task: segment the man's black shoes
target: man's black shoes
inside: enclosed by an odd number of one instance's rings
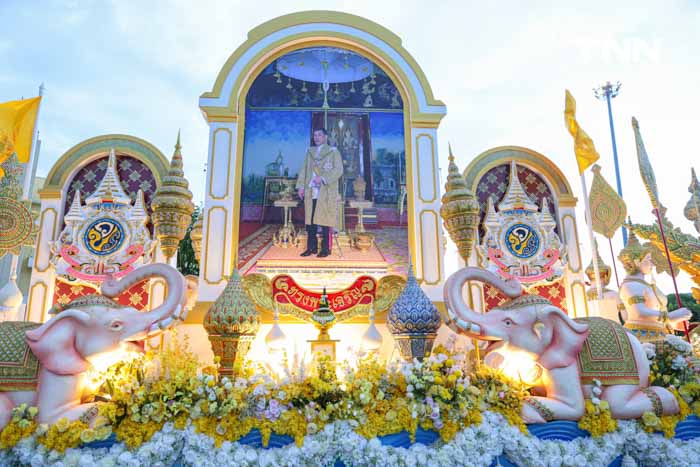
[[[318,253],[317,257],[322,258],[326,257],[330,255],[330,251],[322,249],[320,253]]]
[[[317,254],[317,250],[314,250],[308,249],[306,250],[300,254],[300,256],[305,257],[307,257],[313,254]]]

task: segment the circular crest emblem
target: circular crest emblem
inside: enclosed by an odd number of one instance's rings
[[[14,199],[3,196],[0,200],[0,256],[8,251],[14,251],[19,248],[27,242],[32,233],[33,227],[33,221],[31,213],[24,204]]]
[[[117,251],[121,246],[125,238],[124,230],[121,224],[115,220],[110,218],[102,218],[92,222],[85,231],[83,240],[86,247],[90,252],[96,255],[103,256],[111,254]]]
[[[535,229],[529,225],[521,223],[512,224],[506,231],[505,236],[505,243],[508,250],[511,254],[519,258],[529,258],[535,255],[539,249],[540,241],[539,235]]]

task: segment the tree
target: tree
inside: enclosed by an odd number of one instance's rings
[[[199,275],[199,263],[196,258],[190,235],[193,226],[201,213],[201,206],[197,205],[192,215],[192,219],[188,228],[185,236],[181,241],[178,247],[177,258],[177,269],[184,275]]]
[[[690,293],[680,293],[681,302],[682,306],[689,309],[692,313],[691,322],[695,322],[700,321],[700,304],[698,304]],[[672,311],[678,308],[678,306],[675,294],[667,294],[668,302],[668,310]]]

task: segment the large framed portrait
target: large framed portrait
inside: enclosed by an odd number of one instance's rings
[[[341,287],[361,274],[379,278],[389,274],[406,275],[408,264],[408,240],[404,105],[400,93],[390,78],[376,63],[352,51],[330,47],[314,47],[294,51],[278,58],[257,76],[246,97],[239,231],[238,267],[243,274],[260,273],[272,277],[279,274],[292,274],[305,288],[318,289],[333,283]]]

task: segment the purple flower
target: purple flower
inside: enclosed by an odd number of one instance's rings
[[[443,422],[439,419],[437,419],[433,421],[433,424],[436,429],[439,430],[443,427]]]
[[[499,398],[502,399],[505,397],[505,393],[502,391],[498,393]]]
[[[439,411],[437,410],[433,410],[430,415],[430,418],[433,420],[435,420],[439,418]]]

